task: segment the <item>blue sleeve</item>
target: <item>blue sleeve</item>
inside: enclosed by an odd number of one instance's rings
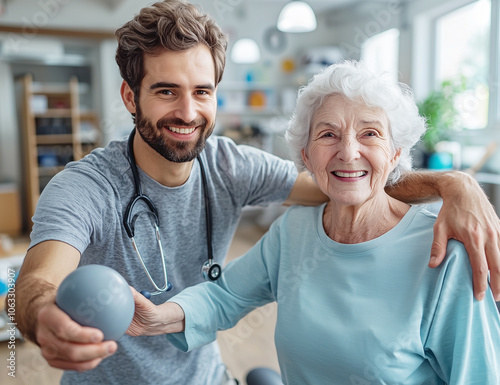
[[[473,385],[500,384],[500,318],[491,291],[487,291],[484,301],[478,301],[473,297],[472,278],[472,273],[467,254],[463,245],[455,241],[450,241],[448,247],[448,254],[440,274],[438,286],[436,292],[435,310],[429,322],[429,327],[427,337],[424,341],[425,354],[436,371],[445,382],[450,385]]]
[[[185,289],[168,301],[178,303],[182,308],[185,315],[185,332],[167,335],[168,340],[181,351],[188,351],[216,340],[216,331],[230,329],[243,317],[255,308],[262,306],[275,300],[277,292],[279,253],[279,231],[278,220],[255,246],[244,255],[228,264],[221,277],[216,283],[207,282]]]

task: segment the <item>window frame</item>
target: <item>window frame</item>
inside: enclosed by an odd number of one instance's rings
[[[414,20],[414,33],[412,53],[413,57],[412,64],[414,77],[412,82],[416,98],[420,100],[426,97],[436,87],[437,65],[437,23],[440,18],[480,0],[452,0],[443,2],[418,14]],[[489,67],[487,83],[489,90],[488,113],[488,121],[485,128],[475,129],[464,129],[457,133],[461,136],[468,136],[486,133],[500,129],[500,99],[499,95],[500,89],[500,0],[491,0],[489,56]]]

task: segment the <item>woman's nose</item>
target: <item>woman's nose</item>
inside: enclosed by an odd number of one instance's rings
[[[339,144],[340,148],[338,153],[339,159],[347,163],[351,162],[359,158],[360,154],[359,153],[359,145],[358,141],[350,137],[345,137]]]

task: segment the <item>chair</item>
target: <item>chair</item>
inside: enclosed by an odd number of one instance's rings
[[[265,368],[255,368],[250,371],[247,375],[246,379],[247,385],[283,385],[280,374],[275,371],[271,369]]]

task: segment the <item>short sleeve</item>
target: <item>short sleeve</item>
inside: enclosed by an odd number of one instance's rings
[[[82,253],[92,240],[96,241],[104,236],[103,232],[113,219],[108,213],[112,211],[116,201],[114,192],[109,183],[98,172],[88,173],[81,170],[69,168],[57,174],[44,189],[39,199],[33,220],[33,227],[30,247],[47,240],[56,240],[70,244]]]
[[[218,137],[214,146],[207,147],[207,156],[209,164],[212,165],[211,173],[218,173],[218,176],[212,175],[214,182],[218,180],[223,181],[223,184],[215,189],[226,189],[231,192],[234,201],[241,207],[249,205],[266,205],[273,202],[281,203],[287,199],[296,180],[298,173],[293,163],[254,147],[243,145],[236,145],[231,139]]]

